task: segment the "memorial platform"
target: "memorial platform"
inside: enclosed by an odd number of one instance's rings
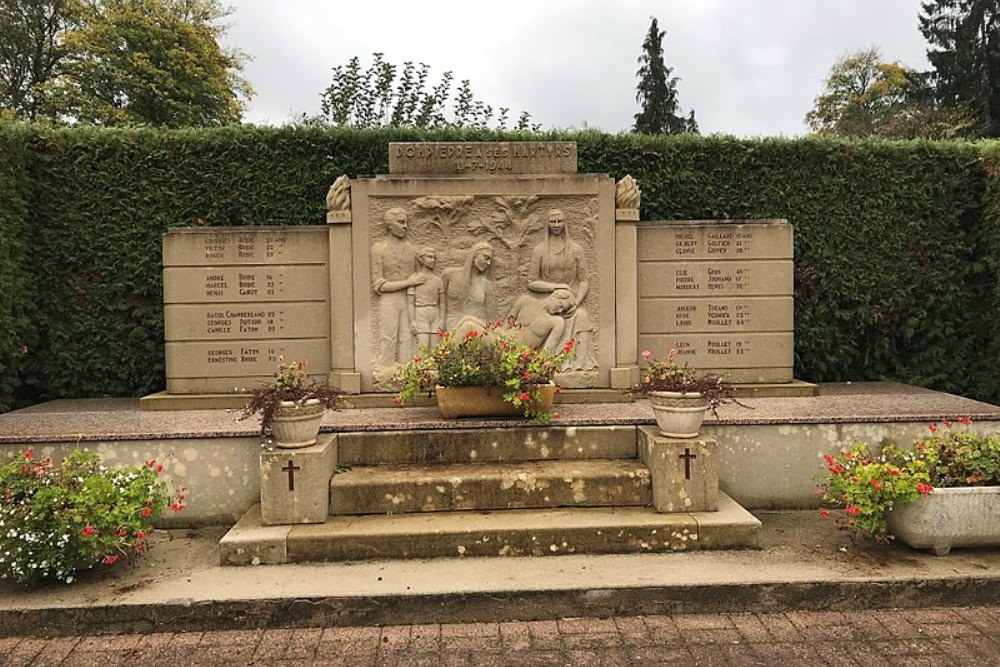
[[[709,414],[703,434],[718,441],[720,489],[748,509],[802,509],[816,506],[814,475],[821,470],[821,455],[858,440],[909,442],[926,434],[926,423],[946,417],[970,417],[977,429],[1000,432],[1000,407],[944,393],[892,383],[819,384],[817,396],[783,398],[757,397],[742,399],[748,407],[724,406],[716,419]],[[0,415],[0,455],[9,457],[30,446],[41,455],[59,458],[78,446],[91,447],[111,463],[141,463],[153,457],[162,461],[172,482],[189,488],[189,509],[170,518],[164,525],[234,525],[260,498],[260,440],[254,421],[239,421],[231,410],[140,411],[137,399],[89,399],[55,401]],[[465,431],[485,428],[497,433],[534,426],[518,420],[441,420],[435,408],[365,408],[327,413],[322,430],[328,434],[409,432],[405,439],[420,431]],[[560,417],[555,428],[567,431],[587,426],[622,427],[632,430],[653,423],[651,407],[642,400],[633,403],[559,404]]]

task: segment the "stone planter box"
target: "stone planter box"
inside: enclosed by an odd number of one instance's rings
[[[947,555],[952,547],[1000,546],[1000,487],[963,487],[936,489],[922,498],[890,510],[887,517],[889,532],[911,547],[930,549],[938,556]]]
[[[443,419],[452,419],[462,417],[524,417],[524,410],[507,402],[502,398],[506,390],[502,387],[439,387],[435,389],[438,406]],[[541,400],[540,409],[544,411],[551,410],[555,394],[555,384],[541,386]]]

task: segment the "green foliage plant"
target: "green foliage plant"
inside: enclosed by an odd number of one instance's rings
[[[0,577],[30,585],[49,581],[74,582],[77,569],[114,565],[120,561],[131,561],[146,550],[153,523],[168,506],[175,512],[185,508],[186,489],[180,487],[174,500],[168,493],[166,483],[159,478],[164,466],[152,459],[143,466],[105,468],[95,453],[76,449],[56,468],[50,459],[37,460],[31,448],[0,467]]]
[[[914,501],[938,488],[1000,485],[1000,435],[980,436],[955,424],[967,426],[972,422],[966,417],[955,421],[943,420],[940,425],[930,424],[931,437],[914,442],[912,448],[904,449],[892,444],[885,445],[878,455],[874,455],[867,443],[861,442],[836,454],[824,454],[826,470],[819,492],[823,506],[820,515],[825,519],[835,515],[838,523],[854,537],[870,538],[882,544],[895,538],[887,528],[887,512],[896,506]]]
[[[717,374],[699,372],[686,365],[682,367],[676,363],[678,351],[671,348],[665,360],[659,360],[648,350],[644,350],[641,355],[646,365],[643,370],[638,384],[626,390],[627,394],[647,394],[651,392],[664,392],[697,393],[708,400],[710,410],[715,414],[718,407],[724,404],[740,404],[735,397],[735,387],[724,377]]]
[[[297,361],[285,362],[283,355],[279,355],[277,368],[271,381],[252,390],[250,400],[240,412],[240,419],[247,419],[257,414],[261,414],[261,436],[267,435],[275,416],[279,409],[290,403],[298,407],[304,406],[307,401],[317,400],[329,409],[335,409],[336,402],[342,395],[341,391],[321,382],[310,381],[306,369],[307,361]]]
[[[422,348],[421,353],[402,366],[399,372],[403,387],[396,399],[397,404],[402,404],[435,387],[503,387],[505,401],[522,410],[526,416],[542,424],[558,418],[558,413],[541,408],[541,387],[552,382],[556,376],[574,356],[574,342],[571,338],[560,350],[538,349],[518,342],[517,333],[519,326],[510,320],[499,320],[476,327],[437,332],[440,340],[433,348]]]

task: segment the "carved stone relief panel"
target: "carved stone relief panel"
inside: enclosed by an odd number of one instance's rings
[[[434,345],[439,330],[512,317],[522,326],[522,339],[536,346],[561,347],[570,337],[576,341],[577,357],[558,382],[568,387],[602,386],[600,349],[614,345],[614,334],[601,322],[614,319],[613,183],[609,179],[601,192],[594,177],[583,177],[592,187],[546,192],[544,185],[571,179],[520,179],[505,191],[494,181],[425,179],[404,181],[391,188],[393,179],[375,179],[373,190],[389,190],[355,198],[356,283],[368,286],[364,295],[358,287],[355,301],[367,307],[367,317],[359,320],[356,331],[361,349],[366,338],[371,355],[360,363],[364,388],[391,392],[395,371],[422,348]],[[525,188],[525,181],[538,180],[539,189]],[[415,192],[398,192],[403,182],[410,187]],[[447,190],[464,189],[466,194]],[[611,299],[601,297],[609,290]]]

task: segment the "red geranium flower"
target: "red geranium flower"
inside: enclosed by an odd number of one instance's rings
[[[855,516],[860,514],[861,510],[857,505],[851,505],[845,508],[848,515]]]
[[[81,535],[89,537],[93,535],[97,532],[95,530],[92,526],[88,525],[81,531]]]

